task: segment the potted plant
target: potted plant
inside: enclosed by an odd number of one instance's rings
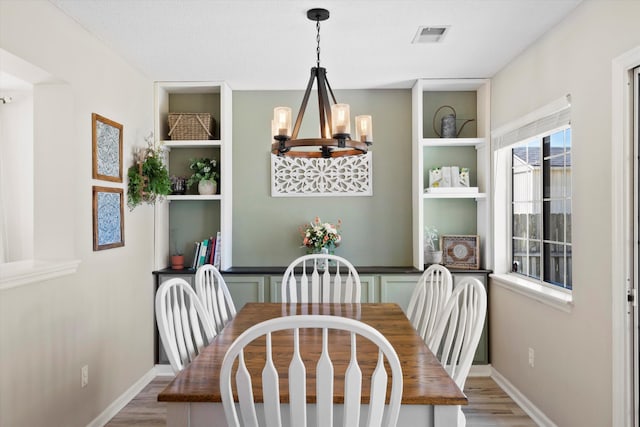
[[[154,204],[156,200],[165,196],[171,193],[171,183],[166,165],[164,163],[164,154],[161,145],[157,146],[153,144],[153,135],[152,133],[145,138],[148,147],[143,149],[138,149],[135,155],[136,162],[128,170],[128,184],[127,201],[128,207],[132,210],[142,203]]]
[[[197,183],[198,185],[198,193],[202,195],[211,195],[217,193],[217,180],[219,176],[215,170],[217,163],[215,159],[203,158],[198,158],[196,159],[190,159],[190,164],[189,168],[193,172],[192,176],[188,179],[187,184],[190,187]]]
[[[438,242],[438,230],[433,227],[425,226],[424,233],[424,260],[425,264],[438,264],[442,262],[442,250],[437,250],[436,246]]]
[[[181,250],[178,249],[178,247],[175,236],[175,228],[170,231],[172,244],[173,249],[171,257],[171,268],[174,270],[180,270],[184,269],[184,256]]]

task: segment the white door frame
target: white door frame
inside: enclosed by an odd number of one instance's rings
[[[615,58],[612,63],[612,100],[611,111],[612,183],[611,226],[612,246],[611,257],[612,281],[612,426],[626,427],[635,425],[634,415],[633,388],[632,374],[633,370],[632,345],[629,328],[627,293],[633,286],[631,282],[634,267],[633,252],[634,237],[629,231],[635,223],[634,213],[633,182],[634,174],[633,123],[631,114],[633,109],[633,99],[629,89],[632,77],[632,69],[640,65],[640,46]]]
[[[639,184],[640,174],[639,148],[640,144],[640,67],[635,67],[633,74],[633,82],[631,86],[633,97],[633,142],[634,176],[633,183],[634,223],[633,227],[634,241],[632,250],[633,260],[632,293],[633,303],[627,306],[631,311],[631,315],[627,324],[628,338],[630,342],[631,354],[631,376],[631,399],[633,411],[631,411],[632,423],[633,427],[639,427],[640,414],[638,396],[640,396],[639,387],[640,382],[639,357],[639,348],[638,321],[639,317],[638,310],[638,299],[640,283],[640,264],[639,260],[640,254],[638,243],[640,239],[640,188]]]

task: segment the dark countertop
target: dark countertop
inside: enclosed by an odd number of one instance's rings
[[[220,272],[224,274],[267,275],[283,275],[288,266],[245,266],[243,267],[232,267],[226,270]],[[375,274],[422,274],[423,271],[416,269],[412,266],[354,266],[360,275]],[[176,275],[195,274],[196,270],[191,268],[186,268],[182,270],[174,270],[170,268],[153,271],[154,275],[164,274],[169,275]],[[470,273],[489,274],[493,270],[478,269],[480,270],[450,269],[451,273]]]

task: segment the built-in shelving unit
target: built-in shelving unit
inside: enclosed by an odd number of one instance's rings
[[[186,194],[169,195],[164,202],[155,204],[155,252],[154,263],[156,269],[163,269],[170,265],[170,255],[177,251],[185,254],[185,263],[189,266],[193,256],[194,243],[215,235],[219,231],[221,235],[221,269],[231,268],[232,262],[232,194],[232,100],[231,91],[225,82],[155,82],[155,139],[164,145],[168,153],[167,160],[170,175],[188,178],[191,174],[189,167],[189,159],[204,157],[216,159],[219,175],[217,195],[198,195],[196,187],[188,189]],[[215,121],[212,138],[208,140],[171,140],[169,135],[168,116],[169,112],[176,113],[210,113]]]
[[[491,254],[485,249],[490,247],[490,152],[489,148],[490,110],[490,84],[488,79],[420,79],[414,85],[412,91],[413,177],[413,267],[424,270],[424,225],[437,228],[441,234],[479,234],[481,249],[480,259],[482,268],[488,268],[492,265]],[[434,193],[428,192],[430,167],[455,166],[471,168],[471,186],[479,189],[474,191],[465,192],[455,188],[448,192],[445,187]],[[457,138],[440,138],[432,127],[436,124],[435,113],[443,105],[452,105],[462,120],[473,120]]]

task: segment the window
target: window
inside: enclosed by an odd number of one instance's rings
[[[493,283],[570,313],[573,306],[572,241],[571,237],[572,163],[571,96],[565,95],[523,116],[492,130],[493,176],[493,196],[494,267],[491,276]]]
[[[514,145],[511,149],[511,248],[512,272],[517,273],[542,282],[572,290],[571,246],[571,127],[567,126],[561,129]]]

